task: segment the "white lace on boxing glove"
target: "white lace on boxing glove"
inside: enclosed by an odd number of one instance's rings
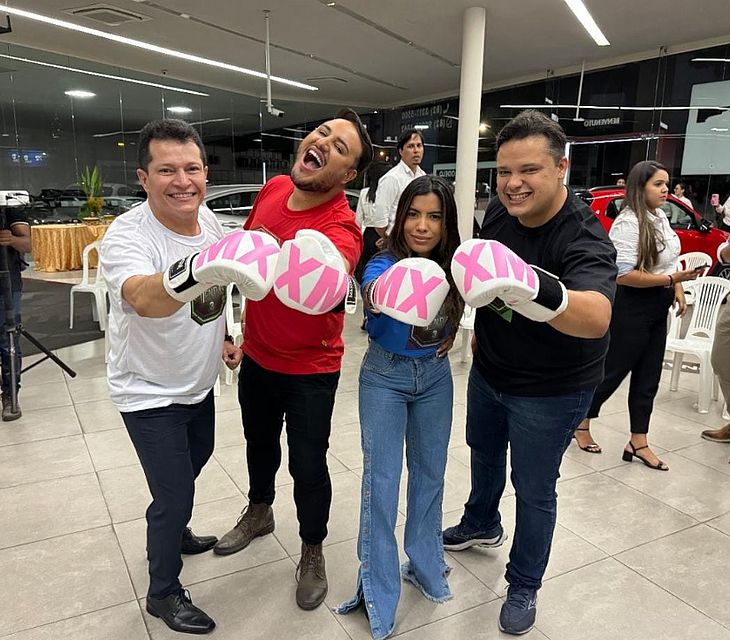
[[[467,304],[473,307],[485,306],[498,297],[510,308],[531,320],[545,322],[553,319],[564,311],[568,304],[567,290],[557,277],[542,269],[528,264],[508,247],[494,240],[470,239],[460,245],[452,260],[452,273],[456,286]]]
[[[286,306],[310,315],[318,315],[329,312],[342,303],[350,286],[350,279],[345,268],[345,261],[335,245],[326,235],[314,230],[304,229],[297,232],[295,239],[284,241],[276,267],[274,283],[274,291],[278,299]]]
[[[435,261],[425,258],[406,258],[395,263],[371,283],[367,287],[369,307],[376,313],[382,313],[407,324],[418,326],[428,326],[437,315],[449,292],[449,285],[444,271]]]
[[[170,296],[181,302],[190,302],[199,296],[202,292],[215,285],[225,286],[234,282],[245,299],[262,300],[272,287],[279,250],[278,242],[268,234],[256,231],[239,230],[228,234],[202,251],[191,254],[171,265],[163,274],[163,285]]]

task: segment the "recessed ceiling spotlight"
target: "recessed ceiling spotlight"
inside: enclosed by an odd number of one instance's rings
[[[63,92],[69,97],[85,99],[91,98],[96,96],[96,94],[92,92],[84,90],[71,90]]]
[[[193,110],[191,108],[182,106],[170,106],[172,107],[167,107],[167,111],[171,113],[178,114],[187,114],[192,113]]]

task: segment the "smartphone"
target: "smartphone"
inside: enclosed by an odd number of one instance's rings
[[[693,271],[698,272],[700,272],[704,270],[709,268],[712,265],[701,265],[699,266],[694,268]]]
[[[714,206],[719,206],[719,194],[714,192],[711,196],[711,205]]]

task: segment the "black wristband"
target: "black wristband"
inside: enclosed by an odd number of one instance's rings
[[[538,275],[539,283],[538,295],[534,298],[533,302],[543,307],[552,311],[558,310],[564,302],[564,290],[558,278],[542,269],[533,265],[534,272]]]

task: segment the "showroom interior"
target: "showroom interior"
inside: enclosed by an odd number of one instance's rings
[[[568,138],[569,185],[579,191],[616,184],[640,160],[657,160],[667,167],[672,183],[684,182],[697,222],[719,227],[714,202],[730,198],[730,27],[727,0],[584,1],[609,44],[598,44],[567,6],[569,1],[301,0],[114,0],[88,4],[57,0],[6,0],[0,7],[0,194],[26,194],[33,241],[49,226],[84,228],[84,239],[66,263],[55,249],[26,257],[24,326],[75,372],[74,378],[25,342],[24,366],[35,365],[22,376],[22,419],[0,425],[0,593],[4,603],[0,639],[143,639],[175,636],[146,612],[145,511],[149,498],[139,461],[107,392],[104,328],[91,295],[75,295],[75,331],[67,330],[69,288],[97,275],[92,255],[89,275],[82,268],[84,245],[145,196],[136,175],[138,132],[151,120],[174,117],[188,121],[199,131],[208,155],[208,189],[223,194],[219,210],[243,223],[259,187],[275,175],[290,173],[302,137],[346,105],[357,111],[373,140],[376,160],[395,165],[400,132],[416,127],[425,141],[422,169],[458,183],[470,218],[497,192],[495,137],[503,125],[525,108],[539,109],[561,124]],[[701,440],[700,431],[727,423],[721,395],[701,414],[699,367],[684,366],[677,390],[671,390],[668,357],[652,419],[652,446],[672,467],[666,475],[620,461],[627,430],[626,385],[611,399],[592,428],[605,453],[589,456],[572,442],[565,455],[558,487],[558,525],[539,604],[538,622],[527,638],[618,640],[669,639],[730,640],[730,613],[723,595],[730,590],[730,446]],[[357,316],[347,316],[345,348],[328,455],[333,491],[330,531],[325,543],[331,589],[324,606],[310,612],[297,609],[292,596],[299,546],[291,479],[284,463],[277,477],[276,532],[231,558],[207,554],[186,558],[181,581],[217,622],[216,638],[369,638],[365,616],[338,616],[332,609],[348,597],[357,572],[357,541],[362,459],[358,418],[358,371],[368,343]],[[415,640],[443,638],[503,639],[495,621],[505,594],[506,548],[447,554],[454,599],[437,605],[404,584],[394,637]],[[236,377],[222,373],[216,403],[216,448],[198,483],[192,526],[220,537],[245,504],[248,486]],[[466,388],[471,362],[460,330],[451,358],[456,396],[443,508],[445,522],[459,518],[470,485],[469,450],[465,438]],[[466,106],[464,30],[469,9],[484,10],[483,57],[476,61],[479,97]],[[81,177],[94,169],[100,176],[106,203],[93,223],[87,220]],[[502,506],[506,528],[514,524],[515,496],[509,484]],[[407,500],[403,481],[396,534],[402,542]],[[364,179],[359,175],[347,192],[354,209]],[[468,164],[458,148],[468,137]]]

